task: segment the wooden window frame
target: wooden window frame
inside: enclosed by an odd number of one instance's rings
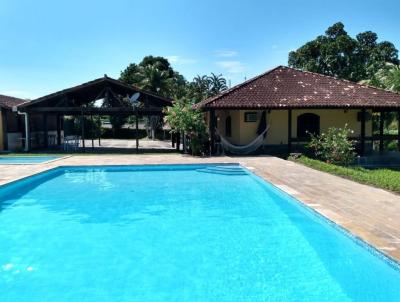
[[[249,112],[245,112],[244,115],[244,122],[249,123],[257,122],[257,112],[253,111]],[[256,118],[252,119],[249,117],[251,117],[253,116]]]

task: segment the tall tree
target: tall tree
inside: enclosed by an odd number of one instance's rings
[[[209,80],[211,84],[210,92],[211,96],[217,95],[218,94],[228,89],[228,88],[226,84],[226,79],[220,74],[221,75],[217,75],[213,73],[211,73],[210,77],[209,75]]]
[[[346,31],[342,23],[338,22],[327,29],[324,35],[319,36],[315,39],[308,42],[295,51],[290,52],[288,61],[289,65],[293,67],[337,77],[354,81],[358,81],[372,77],[378,70],[384,67],[387,62],[391,63],[398,64],[398,51],[392,43],[385,41],[377,43],[378,37],[376,33],[368,31],[359,34],[354,38],[350,37]]]
[[[226,84],[226,80],[221,74],[217,75],[212,72],[210,76],[204,75],[203,76],[197,75],[189,85],[190,87],[190,97],[193,101],[195,103],[199,102],[206,98],[214,96],[228,89]]]
[[[366,84],[385,89],[390,90],[396,92],[400,92],[400,65],[390,64],[392,63],[387,63],[385,67],[381,69],[373,75],[370,79],[361,81],[362,84]]]
[[[139,67],[137,76],[138,80],[137,85],[141,88],[148,91],[154,92],[161,95],[166,96],[170,96],[170,86],[171,78],[169,75],[168,71],[159,69],[153,65],[149,65],[145,66],[141,66]]]
[[[186,81],[178,72],[174,71],[169,62],[166,58],[158,56],[145,56],[139,64],[131,63],[126,69],[121,72],[120,80],[129,84],[133,84],[143,89],[154,92],[160,95],[173,98],[180,98],[185,91]]]
[[[210,86],[211,84],[208,76],[204,75],[203,76],[197,75],[189,85],[190,85],[190,98],[193,99],[194,103],[200,102],[202,100],[208,97],[209,96]]]
[[[178,72],[173,69],[167,59],[162,57],[146,56],[139,64],[131,63],[126,69],[121,72],[120,80],[129,84],[133,84],[143,89],[154,92],[160,95],[172,98],[177,100],[184,98],[196,103],[204,99],[220,93],[227,89],[226,80],[221,74],[217,75],[213,73],[209,76],[196,76],[190,83]]]

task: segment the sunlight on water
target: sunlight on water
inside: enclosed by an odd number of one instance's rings
[[[181,166],[90,168],[69,168],[54,170],[0,189],[0,302],[29,301],[245,301],[400,301],[400,271],[301,206],[270,185],[263,182],[238,166]]]

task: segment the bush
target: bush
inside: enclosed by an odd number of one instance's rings
[[[165,112],[166,113],[165,120],[171,127],[171,133],[179,133],[183,134],[188,137],[188,141],[192,155],[199,155],[205,152],[205,146],[208,140],[208,137],[206,131],[206,127],[204,119],[203,114],[200,110],[194,109],[192,108],[192,104],[181,100],[174,103],[173,107],[168,107]]]
[[[354,162],[356,154],[355,151],[354,142],[349,140],[349,135],[354,131],[350,130],[346,124],[344,128],[337,128],[333,127],[329,128],[327,132],[317,136],[311,134],[311,140],[307,147],[314,157],[328,163],[343,165],[348,165]]]

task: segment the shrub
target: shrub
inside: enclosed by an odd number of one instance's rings
[[[348,165],[354,162],[356,154],[355,151],[354,142],[348,139],[349,136],[353,131],[348,128],[346,123],[345,128],[337,128],[333,127],[329,128],[327,132],[317,136],[311,134],[311,140],[307,147],[308,150],[311,151],[312,155],[317,158],[328,163],[343,165]]]
[[[174,103],[173,107],[168,107],[165,112],[166,113],[165,120],[171,127],[171,133],[181,133],[187,136],[190,148],[192,155],[199,155],[205,152],[205,145],[208,140],[206,131],[206,127],[204,119],[203,114],[200,110],[193,109],[191,103],[182,100]]]

